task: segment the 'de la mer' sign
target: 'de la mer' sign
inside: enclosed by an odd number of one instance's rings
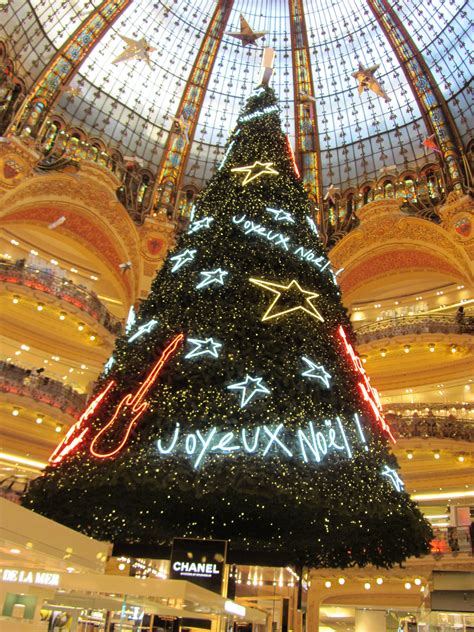
[[[59,574],[39,571],[12,569],[0,569],[0,576],[3,581],[8,582],[28,584],[35,584],[49,586],[59,586]]]

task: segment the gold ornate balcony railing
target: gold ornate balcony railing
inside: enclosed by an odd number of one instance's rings
[[[39,375],[33,371],[22,368],[16,365],[5,362],[0,362],[0,392],[23,396],[48,405],[60,410],[64,413],[74,418],[78,418],[83,411],[87,400],[87,395],[79,393],[69,386],[50,378]]]
[[[358,327],[356,331],[357,341],[359,345],[364,344],[378,340],[400,336],[431,333],[436,334],[474,334],[474,318],[470,317],[457,318],[455,314],[440,315],[432,314],[421,315],[405,317],[399,317],[370,323]]]
[[[54,274],[49,270],[26,266],[21,260],[15,263],[0,263],[0,282],[24,286],[53,296],[76,307],[90,316],[114,335],[121,335],[123,328],[123,322],[111,314],[94,293],[73,283],[69,280]]]
[[[402,417],[398,415],[387,413],[386,416],[390,423],[396,435],[401,438],[413,438],[417,437],[426,438],[452,439],[473,442],[474,440],[474,420],[464,419],[456,417],[451,415],[445,418],[432,415],[426,415],[420,416],[415,413],[413,416],[406,416]]]

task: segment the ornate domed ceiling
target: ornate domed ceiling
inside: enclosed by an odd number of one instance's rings
[[[332,183],[343,190],[377,176],[383,167],[416,168],[425,163],[429,151],[422,142],[429,135],[415,97],[389,41],[366,0],[302,0],[313,85],[321,159],[323,188]],[[123,155],[137,157],[156,174],[178,107],[217,5],[216,0],[133,0],[87,57],[71,85],[79,90],[64,92],[55,110],[72,126],[76,126],[120,149]],[[224,4],[231,7],[223,35],[211,31],[209,56],[203,58],[212,68],[201,109],[191,115],[198,118],[184,180],[201,188],[223,157],[225,142],[242,106],[258,80],[264,47],[274,47],[276,54],[272,84],[280,98],[284,127],[295,142],[294,87],[296,70],[293,64],[290,10],[295,0],[230,0]],[[461,0],[406,0],[391,3],[407,32],[426,61],[463,137],[472,125],[472,95],[469,88],[469,55],[470,45],[468,3]],[[4,28],[20,72],[30,87],[59,47],[100,3],[96,1],[31,0],[11,3],[6,13]],[[390,100],[385,100],[371,91],[358,92],[356,79],[352,75],[361,63],[366,69],[378,65],[375,75]],[[137,58],[113,64],[126,45],[121,35],[138,41],[142,36],[155,51],[150,53],[150,64]],[[242,46],[241,42],[227,33],[240,31],[239,15],[243,15],[254,30],[268,32],[252,46]]]

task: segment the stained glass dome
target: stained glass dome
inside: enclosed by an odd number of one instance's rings
[[[302,1],[314,92],[321,161],[321,179],[324,191],[331,183],[343,190],[377,177],[381,169],[416,169],[426,162],[429,151],[422,142],[429,135],[417,98],[369,2],[358,0],[306,0]],[[119,148],[123,155],[138,157],[142,165],[156,173],[179,105],[217,5],[216,0],[133,0],[100,40],[82,64],[71,85],[79,90],[63,93],[55,109],[70,126],[87,130],[90,135],[103,139],[109,148]],[[279,96],[284,127],[295,144],[295,82],[298,78],[292,54],[292,0],[233,0],[223,36],[208,35],[215,45],[210,62],[212,66],[202,106],[195,114],[197,124],[183,180],[201,190],[223,156],[225,143],[241,108],[255,86],[259,73],[264,47],[274,47],[276,54],[272,84]],[[472,95],[470,87],[469,51],[472,51],[468,2],[461,0],[406,0],[390,3],[419,52],[423,55],[462,135],[466,139],[472,126]],[[93,10],[101,4],[96,0],[32,0],[28,3],[13,2],[6,13],[3,28],[19,69],[29,89],[58,49]],[[144,38],[156,51],[151,54],[151,64],[137,59],[115,64],[113,60],[124,50],[122,35],[134,39]],[[391,101],[386,101],[369,90],[359,94],[353,74],[360,63],[366,68],[379,65],[375,75]],[[243,14],[253,29],[268,33],[253,46],[244,46],[227,32],[240,30],[239,16]]]

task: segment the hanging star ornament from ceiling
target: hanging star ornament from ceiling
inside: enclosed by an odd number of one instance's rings
[[[218,358],[220,346],[221,348],[223,344],[216,342],[213,338],[209,338],[204,340],[200,339],[188,338],[186,341],[195,347],[184,357],[187,359],[203,355],[210,355],[211,357]]]
[[[255,45],[255,41],[269,33],[265,31],[253,31],[241,13],[240,18],[240,32],[227,32],[225,34],[240,40],[243,47],[250,45]]]
[[[375,71],[379,68],[379,65],[375,65],[365,69],[363,65],[359,61],[359,69],[351,75],[358,81],[358,88],[359,96],[365,90],[370,90],[380,97],[385,99],[387,102],[391,100],[389,96],[385,92],[378,81],[374,76]]]
[[[424,139],[422,143],[426,148],[436,152],[442,155],[442,152],[438,146],[436,142],[436,138],[435,134],[434,134]]]
[[[247,374],[245,381],[238,383],[229,385],[226,389],[233,390],[242,390],[241,403],[241,408],[244,408],[258,393],[267,394],[271,392],[262,382],[262,378],[253,378]]]
[[[119,35],[126,44],[126,47],[122,53],[111,62],[114,64],[132,59],[143,60],[151,67],[151,62],[150,53],[156,51],[157,49],[150,46],[144,37],[139,40],[134,40],[125,36]]]
[[[312,302],[319,294],[303,289],[295,279],[286,285],[283,285],[258,279],[250,278],[250,282],[274,293],[276,296],[262,318],[262,321],[270,320],[289,313],[301,310],[307,313],[316,319],[324,323],[324,319],[315,307]],[[299,304],[294,304],[290,307],[284,302],[289,299],[293,299],[293,304],[297,298]]]
[[[280,173],[271,166],[275,163],[271,162],[265,162],[255,161],[253,165],[241,167],[232,168],[231,171],[237,173],[246,173],[244,180],[242,182],[242,186],[246,186],[250,182],[259,177],[266,174],[271,175],[277,175]]]
[[[331,183],[324,197],[324,201],[330,200],[335,206],[336,202],[336,193],[340,191],[341,190],[337,187],[336,187]]]
[[[326,371],[323,365],[317,364],[308,358],[303,355],[302,359],[306,364],[310,368],[303,372],[302,376],[312,379],[320,380],[327,389],[331,386],[329,382],[332,376]]]

